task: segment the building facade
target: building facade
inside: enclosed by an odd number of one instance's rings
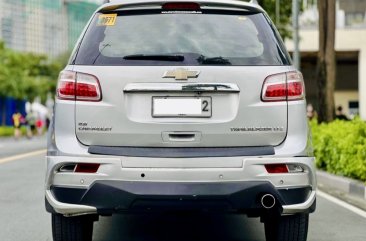
[[[7,47],[18,51],[29,52],[46,55],[51,58],[67,53],[72,49],[80,34],[89,19],[94,11],[103,2],[100,0],[0,0],[0,41],[3,41]],[[16,100],[10,97],[4,97],[0,99],[0,125],[12,125],[12,114],[17,110],[21,111],[25,116],[25,100]]]
[[[55,57],[68,51],[72,48],[91,15],[98,6],[101,1],[83,0],[0,0],[0,40],[4,41],[7,47],[15,50],[43,54],[47,55],[51,57]]]
[[[336,23],[337,27],[336,32],[336,45],[335,43],[337,65],[335,93],[335,105],[343,107],[345,114],[351,118],[355,115],[359,114],[361,118],[366,120],[366,0],[337,0],[337,4]],[[318,110],[317,93],[318,89],[315,77],[315,73],[317,58],[317,54],[319,47],[318,14],[316,5],[311,4],[307,5],[305,0],[305,10],[300,19],[300,39],[301,63],[301,70],[303,73],[306,84],[307,100]],[[290,51],[294,49],[293,41],[289,40],[285,44]]]

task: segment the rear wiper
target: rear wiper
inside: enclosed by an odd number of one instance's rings
[[[175,61],[180,62],[184,61],[184,56],[182,55],[151,55],[137,54],[135,55],[128,55],[123,57],[123,59],[128,60],[149,60],[166,61]]]
[[[230,61],[229,60],[222,57],[221,56],[217,57],[206,58],[206,57],[202,55],[196,60],[201,64],[206,64],[227,65],[231,65]]]

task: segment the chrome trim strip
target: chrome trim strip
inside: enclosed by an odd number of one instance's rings
[[[303,212],[305,210],[309,209],[314,202],[316,198],[316,190],[312,191],[307,201],[303,202],[305,203],[290,205],[284,205],[283,208],[283,213],[281,214],[285,215],[299,213]]]
[[[235,84],[229,83],[131,83],[126,85],[123,91],[126,93],[147,92],[212,92],[239,93],[240,91],[239,87]]]

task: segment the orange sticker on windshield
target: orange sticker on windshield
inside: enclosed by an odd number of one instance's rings
[[[100,26],[111,26],[115,25],[117,14],[101,14],[103,15],[99,15],[98,20],[98,21],[97,25]]]

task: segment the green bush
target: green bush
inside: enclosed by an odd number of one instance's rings
[[[319,124],[314,120],[310,122],[313,138],[314,151],[316,158],[316,164],[318,168],[334,174],[341,175],[361,180],[366,182],[366,123],[357,117],[355,120],[349,121],[343,121],[337,120],[327,124]]]
[[[3,136],[12,136],[14,132],[14,131],[13,127],[0,127],[0,137]]]
[[[14,134],[14,128],[9,126],[0,126],[0,137],[2,137],[13,136]],[[23,135],[27,134],[26,133],[26,129],[25,127],[21,127],[22,136]]]

